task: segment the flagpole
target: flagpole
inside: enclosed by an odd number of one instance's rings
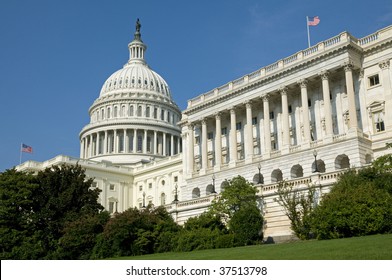
[[[310,38],[309,23],[308,16],[306,16],[307,28],[308,42],[308,48],[310,48]]]
[[[20,163],[18,164],[21,164],[22,158],[22,145],[23,145],[21,142],[20,149]]]

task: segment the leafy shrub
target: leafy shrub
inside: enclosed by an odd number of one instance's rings
[[[233,216],[229,222],[229,229],[234,235],[234,244],[237,246],[242,246],[254,244],[262,240],[262,234],[263,218],[261,214],[259,209],[254,205],[250,205],[240,208]]]
[[[352,170],[343,175],[333,187],[330,192],[324,196],[320,204],[316,209],[312,221],[312,226],[316,235],[320,239],[325,239],[347,237],[367,235],[371,234],[391,232],[392,228],[392,197],[386,189],[377,187],[374,180],[369,180],[369,170],[365,170],[363,174],[357,174]]]

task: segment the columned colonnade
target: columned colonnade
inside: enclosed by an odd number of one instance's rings
[[[201,159],[197,170],[206,170],[213,167],[217,171],[225,163],[234,166],[238,160],[238,150],[242,149],[243,159],[247,162],[252,162],[252,159],[255,154],[254,143],[258,136],[254,135],[253,124],[254,108],[253,103],[259,103],[262,99],[263,121],[263,131],[260,131],[259,138],[263,137],[264,146],[260,146],[259,154],[265,159],[269,158],[273,149],[271,135],[271,118],[275,118],[270,113],[270,99],[276,92],[264,93],[257,98],[250,100],[220,112],[216,112],[214,115],[206,116],[200,121],[187,123],[188,129],[187,142],[188,174],[192,174],[196,170],[195,163],[195,127],[201,127],[200,143],[201,147],[200,154]],[[301,129],[301,136],[297,141],[297,145],[307,148],[311,147],[310,143],[313,141],[311,133],[310,110],[308,103],[308,79],[301,79],[296,82],[300,89],[301,111],[300,115]],[[332,141],[333,137],[333,118],[332,107],[330,97],[330,90],[329,71],[322,71],[319,75],[319,79],[321,84],[324,116],[323,132],[323,138],[327,141]],[[280,124],[281,129],[278,138],[281,137],[281,146],[279,147],[282,154],[290,152],[291,143],[290,138],[289,106],[288,101],[288,88],[294,85],[283,85],[278,91],[281,101],[281,120]],[[346,90],[348,103],[349,125],[349,130],[357,130],[358,124],[355,102],[355,97],[353,77],[353,65],[349,62],[343,66],[345,74]],[[222,159],[222,151],[225,149],[222,146],[222,114],[228,114],[230,119],[230,133],[228,133],[228,157],[226,163]],[[208,139],[208,132],[212,130],[208,128],[208,119],[215,118],[215,128],[213,131],[213,147],[214,159],[211,165],[208,161]],[[239,144],[237,130],[242,129],[237,127],[237,121],[238,111],[243,110],[244,106],[246,111],[246,121],[243,131],[243,142]]]
[[[155,130],[118,128],[116,129],[101,131],[88,134],[81,139],[81,154],[82,158],[89,158],[101,155],[125,153],[135,153],[148,154],[160,156],[171,156],[181,152],[181,145],[180,136]]]

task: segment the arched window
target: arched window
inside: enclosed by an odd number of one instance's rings
[[[165,193],[163,193],[162,192],[161,197],[160,201],[161,199],[161,204],[162,206],[166,204],[166,197]]]
[[[297,165],[292,166],[291,170],[290,174],[291,172],[291,177],[292,179],[297,178],[303,177],[303,169],[301,165],[297,164]]]
[[[226,188],[224,187],[227,187],[229,184],[227,180],[224,180],[221,184],[220,189],[221,187],[221,191],[222,191]]]
[[[107,109],[107,118],[110,118],[111,116],[111,109],[109,106]]]
[[[146,117],[149,118],[150,116],[150,108],[148,105],[146,108]]]
[[[199,198],[200,196],[200,189],[198,188],[194,188],[192,192],[192,198],[194,199],[195,198]]]
[[[262,174],[256,173],[253,177],[253,183],[256,184],[264,184],[264,178]]]
[[[324,161],[320,159],[318,159],[317,162],[317,171],[321,173],[324,173],[326,170]],[[316,166],[314,161],[313,160],[312,167],[312,172],[316,172]]]
[[[130,116],[134,116],[134,106],[132,105],[130,105],[129,111],[130,109],[129,114]]]
[[[276,169],[272,171],[271,175],[271,179],[272,183],[276,183],[282,181],[283,179],[283,175],[281,170],[280,169]]]
[[[335,160],[335,169],[343,169],[350,168],[350,160],[348,156],[344,154],[340,154],[342,155],[338,155]]]
[[[116,105],[114,108],[113,114],[114,116],[112,117],[116,118],[118,113],[118,108]]]
[[[207,185],[206,190],[206,195],[211,195],[209,194],[213,193],[214,189],[214,186],[212,184],[208,184],[210,185]]]
[[[137,116],[140,117],[142,116],[142,106],[139,105],[137,109]]]

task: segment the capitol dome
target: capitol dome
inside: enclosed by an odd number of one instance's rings
[[[141,24],[137,19],[133,42],[128,44],[129,54],[129,59],[122,69],[116,71],[104,82],[99,95],[89,110],[90,118],[90,123],[83,128],[80,134],[81,147],[80,152],[81,158],[109,161],[114,164],[125,165],[132,165],[142,162],[150,161],[156,158],[175,155],[181,152],[181,130],[177,125],[181,117],[181,111],[172,99],[171,93],[168,85],[164,79],[149,67],[145,59],[145,54],[147,47],[142,41],[140,32]]]

